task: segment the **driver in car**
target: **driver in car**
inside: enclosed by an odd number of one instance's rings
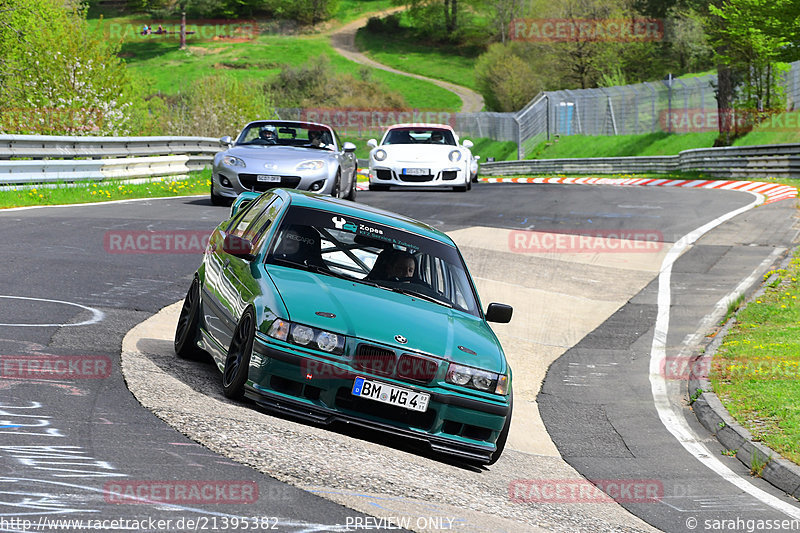
[[[390,278],[396,278],[400,280],[412,278],[414,275],[416,264],[412,255],[405,252],[396,251],[392,262],[387,269],[387,273]]]

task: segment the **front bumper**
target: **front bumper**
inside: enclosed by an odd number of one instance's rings
[[[413,187],[441,187],[464,186],[470,178],[463,167],[454,165],[440,166],[418,163],[406,166],[390,165],[382,165],[373,162],[369,170],[369,184]],[[412,175],[407,172],[415,167],[427,169],[428,173],[421,175]]]
[[[315,423],[328,424],[343,422],[375,429],[426,443],[433,451],[479,462],[488,462],[496,448],[494,444],[508,415],[508,406],[504,399],[498,397],[498,402],[490,402],[467,396],[435,386],[423,386],[354,369],[345,361],[328,360],[296,349],[290,345],[271,344],[256,336],[246,395],[263,407],[293,415]],[[360,376],[397,386],[431,394],[427,412],[421,413],[351,395],[354,379]]]
[[[216,194],[227,197],[234,198],[245,191],[263,192],[275,188],[285,188],[303,190],[312,190],[317,193],[329,195],[334,187],[334,178],[330,178],[327,169],[316,172],[291,172],[283,170],[272,170],[266,171],[261,175],[274,175],[280,177],[280,181],[259,181],[258,174],[254,173],[246,168],[239,170],[232,167],[221,165],[213,169],[212,177]]]

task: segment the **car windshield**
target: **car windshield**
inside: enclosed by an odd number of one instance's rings
[[[258,145],[269,146],[273,145],[290,146],[295,146],[330,150],[335,148],[332,132],[323,126],[303,123],[289,123],[277,122],[260,122],[251,124],[242,132],[237,140],[237,145]]]
[[[289,208],[281,223],[266,259],[266,263],[307,270],[370,285],[386,290],[403,293],[444,306],[480,316],[476,295],[460,255],[453,246],[413,233],[370,221],[320,210],[295,206]]]
[[[452,132],[448,129],[434,128],[393,128],[387,134],[383,142],[385,145],[396,144],[438,144],[455,146],[457,144]]]

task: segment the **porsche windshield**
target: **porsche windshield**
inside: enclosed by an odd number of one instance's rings
[[[450,130],[437,128],[409,128],[402,127],[391,129],[387,134],[382,144],[390,145],[397,144],[438,144],[455,146],[456,142],[452,132]]]
[[[277,232],[266,260],[267,263],[339,277],[397,292],[480,316],[476,296],[460,256],[455,248],[444,243],[392,227],[365,220],[309,208],[290,207]]]
[[[273,145],[306,147],[311,148],[331,149],[335,148],[333,137],[330,130],[322,126],[303,123],[291,123],[277,121],[273,122],[259,122],[250,124],[240,135],[237,141],[237,145],[258,145],[269,146]]]

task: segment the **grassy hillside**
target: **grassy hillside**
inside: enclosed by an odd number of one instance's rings
[[[143,35],[138,33],[146,18],[136,14],[102,19],[92,19],[92,25],[102,28],[111,38],[123,38],[120,54],[136,76],[151,83],[153,90],[168,94],[175,94],[196,80],[206,75],[225,72],[239,79],[265,80],[274,78],[283,66],[300,66],[308,63],[311,59],[323,56],[328,57],[332,68],[338,72],[360,76],[367,71],[371,79],[383,83],[391,89],[403,95],[409,108],[457,111],[462,102],[455,94],[427,82],[374,69],[368,69],[345,59],[335,52],[329,42],[328,34],[300,34],[296,35],[262,34],[252,40],[240,42],[228,42],[220,40],[200,42],[189,37],[186,50],[180,50],[177,36]],[[353,17],[361,13],[352,8],[346,15]],[[279,108],[282,102],[274,102]],[[380,109],[380,101],[374,105]],[[383,3],[377,3],[379,9]]]
[[[476,49],[442,45],[433,45],[419,40],[403,33],[388,33],[374,34],[361,27],[357,34],[356,41],[358,48],[377,61],[397,69],[452,83],[477,90],[474,75],[474,64],[480,51]]]

